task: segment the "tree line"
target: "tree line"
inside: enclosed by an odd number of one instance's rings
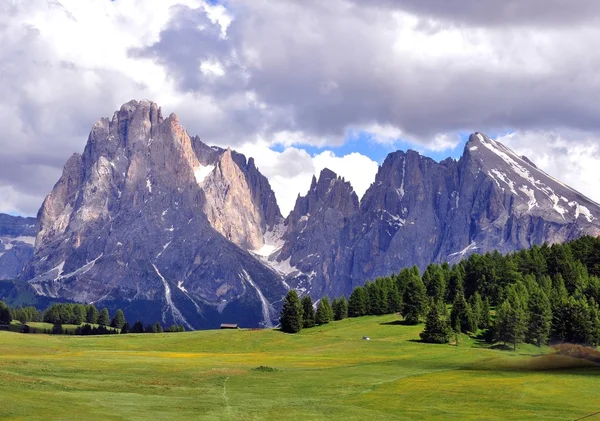
[[[400,313],[408,325],[426,322],[421,338],[427,342],[448,342],[454,333],[484,333],[489,342],[501,342],[514,346],[525,341],[539,346],[552,342],[566,342],[597,346],[600,340],[600,239],[587,236],[565,244],[543,245],[505,255],[498,252],[474,254],[452,266],[447,263],[429,265],[422,274],[417,267],[406,268],[391,276],[378,278],[354,289],[347,301],[347,316],[352,317]],[[312,317],[309,309],[303,305],[307,297],[300,301],[295,291],[290,291],[284,302],[280,320],[282,331],[294,333],[311,324]],[[346,302],[345,296],[335,300]],[[302,320],[308,316],[308,325]]]
[[[13,320],[17,320],[25,326],[31,322],[43,322],[55,325],[52,329],[48,329],[43,333],[60,334],[69,333],[61,326],[66,325],[78,325],[73,334],[82,335],[94,335],[119,333],[123,334],[130,333],[147,333],[180,332],[186,331],[184,326],[175,324],[170,326],[165,329],[159,321],[153,324],[145,324],[139,320],[132,325],[127,321],[122,310],[118,309],[112,317],[107,308],[98,309],[92,304],[62,303],[50,305],[44,312],[32,307],[10,308],[0,300],[0,324],[8,325]],[[24,327],[23,331],[28,332],[32,330]]]

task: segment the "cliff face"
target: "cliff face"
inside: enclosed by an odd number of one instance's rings
[[[180,323],[192,328],[216,327],[220,322],[236,322],[246,326],[270,326],[277,320],[281,299],[289,287],[314,297],[348,295],[354,287],[378,276],[387,275],[416,264],[423,270],[430,262],[456,262],[472,253],[496,250],[508,252],[537,244],[569,241],[585,234],[600,235],[600,206],[539,170],[534,164],[480,133],[472,134],[460,159],[436,162],[413,151],[390,153],[381,166],[375,180],[360,202],[351,185],[327,168],[314,178],[307,194],[299,197],[292,212],[284,221],[268,181],[251,159],[232,151],[206,145],[198,137],[190,138],[173,114],[165,119],[157,105],[148,101],[130,101],[110,118],[100,119],[93,127],[83,154],[73,154],[39,212],[37,222],[0,215],[0,278],[25,278],[39,294],[127,310],[128,317]]]
[[[156,316],[166,323],[175,322],[192,327],[209,327],[232,318],[245,325],[269,324],[278,316],[270,302],[279,300],[285,291],[278,276],[259,262],[246,250],[261,245],[269,224],[258,198],[269,197],[269,192],[259,191],[270,186],[254,182],[258,176],[234,163],[231,151],[215,150],[190,139],[174,114],[164,119],[156,103],[133,101],[124,105],[111,119],[101,119],[93,126],[83,156],[74,155],[66,165],[62,176],[45,201],[39,213],[40,229],[37,237],[35,258],[27,270],[27,277],[40,294],[66,298],[84,302],[126,302],[131,311],[145,312],[151,302]],[[279,214],[278,207],[273,211],[274,215],[268,216],[275,220]]]
[[[336,220],[319,225],[327,216],[328,206],[315,206],[314,184],[307,196],[298,198],[296,207],[288,219],[288,228],[281,251],[273,260],[277,262],[289,262],[294,268],[288,272],[288,283],[304,288],[313,296],[348,294],[353,288],[369,279],[394,273],[407,266],[418,265],[422,270],[431,262],[456,262],[472,253],[499,250],[504,253],[544,243],[564,242],[585,235],[600,235],[600,206],[567,186],[544,173],[526,158],[518,156],[504,146],[479,132],[470,137],[460,161],[448,159],[438,163],[413,151],[391,153],[380,168],[374,182],[362,198],[359,208],[346,213],[338,211]],[[319,226],[316,234],[307,236],[318,240],[306,241],[298,232],[301,228]],[[346,204],[335,209],[351,209]],[[293,254],[301,246],[302,254]]]
[[[30,261],[33,256],[33,252],[36,232],[36,222],[35,218],[26,218],[13,216],[4,214],[0,214],[0,280],[15,279],[21,275],[26,264]]]

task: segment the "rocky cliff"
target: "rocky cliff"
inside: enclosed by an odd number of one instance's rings
[[[246,250],[260,246],[264,235],[280,216],[276,203],[258,203],[274,197],[266,180],[256,174],[253,165],[238,166],[231,152],[209,148],[188,136],[175,115],[164,118],[156,103],[131,101],[116,112],[111,120],[103,118],[94,125],[83,155],[74,155],[67,163],[60,179],[46,199],[38,215],[40,229],[37,237],[35,257],[27,269],[26,275],[39,294],[110,306],[118,304],[145,320],[161,319],[166,323],[178,322],[190,328],[215,327],[222,319],[249,325],[269,325],[278,317],[272,303],[280,300],[285,291],[281,278]],[[237,156],[237,161],[246,163],[244,156]]]
[[[287,228],[280,254],[271,258],[276,262],[289,262],[293,267],[288,272],[288,283],[305,288],[313,296],[348,294],[352,288],[366,280],[396,272],[406,266],[417,265],[423,270],[430,262],[456,262],[472,253],[499,250],[504,253],[544,243],[564,242],[584,235],[600,235],[600,206],[574,190],[544,173],[526,158],[518,156],[503,145],[480,133],[471,135],[460,160],[447,159],[438,163],[413,151],[390,153],[379,169],[375,181],[363,196],[358,209],[352,210],[352,200],[346,199],[332,218],[330,206],[313,204],[329,203],[324,189],[316,190],[314,182],[307,196],[298,198],[295,209],[287,220]],[[304,238],[302,228],[319,227]],[[327,174],[325,179],[334,179],[335,175]]]
[[[8,215],[4,214],[0,214],[0,280],[11,279],[15,279],[21,275],[25,266],[31,259],[33,254],[36,232],[36,222],[35,218],[26,218]]]
[[[114,309],[122,306],[130,319],[157,320],[199,328],[216,327],[221,321],[250,326],[270,326],[277,320],[280,303],[288,287],[314,297],[348,295],[355,286],[381,275],[387,275],[416,264],[423,270],[430,262],[456,262],[472,253],[496,250],[507,252],[546,242],[563,242],[585,234],[600,235],[600,206],[537,168],[532,162],[480,133],[472,134],[460,159],[437,162],[412,151],[390,153],[380,167],[375,180],[360,201],[350,184],[327,168],[314,178],[306,195],[299,196],[292,212],[284,221],[268,181],[252,160],[234,151],[206,145],[198,136],[190,138],[174,114],[164,119],[160,107],[149,101],[130,101],[110,118],[100,119],[93,127],[83,154],[74,154],[66,163],[62,175],[40,208],[36,229],[33,221],[0,216],[0,277],[22,276],[40,295],[94,303]],[[31,249],[35,232],[35,256]]]

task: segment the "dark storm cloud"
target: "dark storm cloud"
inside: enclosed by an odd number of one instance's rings
[[[440,19],[453,24],[463,24],[483,26],[527,25],[561,27],[600,21],[600,3],[596,0],[578,0],[574,1],[564,0],[454,0],[351,0],[356,6],[369,7],[383,7],[413,13],[425,18]]]

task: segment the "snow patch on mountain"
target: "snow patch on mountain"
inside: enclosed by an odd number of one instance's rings
[[[179,322],[183,324],[191,330],[194,330],[192,326],[188,322],[177,307],[175,305],[172,299],[170,287],[168,283],[158,269],[154,263],[151,263],[156,273],[162,281],[165,291],[165,299],[167,306],[170,311],[174,321]],[[163,322],[166,322],[166,310],[164,309],[162,313],[162,318]]]
[[[270,311],[272,307],[268,300],[266,299],[264,295],[260,289],[254,282],[248,273],[244,268],[240,277],[247,282],[254,288],[258,295],[261,302],[262,314],[263,319],[262,324],[265,328],[269,328],[273,327],[270,316]]]

